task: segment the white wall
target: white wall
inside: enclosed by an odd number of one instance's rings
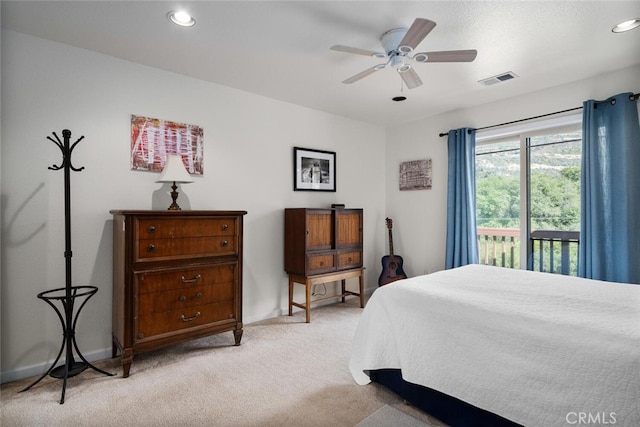
[[[60,44],[6,30],[2,30],[2,116],[1,175],[2,201],[1,366],[3,382],[43,372],[56,356],[61,340],[60,325],[53,310],[35,296],[40,292],[65,286],[63,172],[46,169],[61,162],[61,151],[45,137],[71,129],[73,142],[83,134],[85,139],[73,150],[72,163],[86,170],[71,173],[72,249],[73,285],[93,284],[100,290],[86,305],[78,325],[78,343],[89,360],[110,356],[111,343],[112,238],[110,209],[152,209],[152,195],[163,187],[155,182],[159,174],[129,170],[130,114],[135,114],[198,125],[204,128],[205,173],[193,183],[182,186],[179,202],[184,209],[246,210],[244,250],[244,318],[245,324],[287,312],[287,280],[283,268],[283,207],[327,207],[336,202],[364,209],[366,288],[377,287],[378,264],[384,247],[384,233],[375,232],[384,221],[384,128],[350,120]],[[337,152],[337,193],[293,192],[292,162],[294,145]],[[374,173],[362,173],[363,163]],[[169,194],[165,195],[165,207],[170,204]]]
[[[393,220],[394,251],[403,257],[406,274],[411,276],[444,269],[445,261],[447,182],[447,139],[438,135],[451,129],[466,127],[483,127],[582,106],[583,101],[590,99],[604,99],[622,92],[640,93],[640,65],[613,73],[477,107],[460,110],[405,125],[387,129],[386,164],[387,171],[386,192],[387,213]],[[433,160],[433,186],[432,190],[398,191],[398,170],[400,162],[429,158]],[[486,90],[493,90],[490,85]]]

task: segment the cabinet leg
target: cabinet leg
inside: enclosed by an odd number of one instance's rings
[[[360,307],[363,308],[364,308],[365,304],[364,303],[364,279],[363,272],[361,272],[361,274],[359,277],[359,289]]]
[[[294,284],[293,280],[291,276],[289,276],[289,297],[288,312],[289,316],[292,316],[293,294],[294,289],[293,291]]]
[[[346,279],[342,279],[341,282],[341,292],[342,296],[341,301],[343,304],[345,301],[346,281]]]
[[[311,285],[309,281],[305,279],[306,297],[305,312],[306,310],[306,323],[310,323],[310,318],[311,298]]]

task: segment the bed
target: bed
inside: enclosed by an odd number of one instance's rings
[[[640,426],[640,285],[613,283],[552,274],[478,265],[462,267],[398,281],[376,289],[365,307],[354,338],[349,368],[355,381],[363,386],[373,380],[390,388],[412,403],[453,426],[486,425],[564,426],[577,424],[631,426]]]

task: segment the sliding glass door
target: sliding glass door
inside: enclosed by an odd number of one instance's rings
[[[581,130],[572,132],[556,133],[526,138],[525,142],[527,149],[528,165],[527,190],[529,202],[528,211],[529,236],[528,269],[532,270],[566,274],[577,275],[577,268],[580,222],[580,178],[581,156]]]
[[[476,146],[476,209],[478,233],[479,260],[484,264],[576,275],[577,271],[577,252],[579,243],[581,130],[573,128],[568,130],[525,133],[494,141],[485,141]]]

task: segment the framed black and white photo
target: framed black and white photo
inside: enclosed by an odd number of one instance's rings
[[[336,153],[334,152],[294,147],[294,191],[336,191]]]

